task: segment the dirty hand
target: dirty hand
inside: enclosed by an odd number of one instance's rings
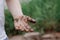
[[[18,30],[30,32],[31,31],[32,33],[33,29],[28,25],[28,21],[29,22],[35,23],[35,20],[28,16],[27,16],[23,15],[25,16],[21,16],[19,17],[14,19],[14,25],[16,30]]]

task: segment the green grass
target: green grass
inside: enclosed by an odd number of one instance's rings
[[[30,1],[27,5],[27,3],[22,3],[22,10],[24,14],[29,16],[35,19],[36,20],[36,24],[31,24],[30,22],[31,27],[36,31],[41,32],[41,33],[45,31],[44,30],[45,28],[49,28],[53,27],[55,30],[56,31],[60,31],[60,30],[58,30],[60,26],[59,23],[60,25],[60,3],[59,5],[60,1],[58,0],[34,0]],[[13,19],[9,11],[7,10],[5,10],[6,20],[5,26],[6,28],[7,34],[12,33],[11,31],[15,32],[14,31],[15,31],[13,23]],[[17,32],[16,30],[17,35],[19,33],[21,33],[21,31],[19,31]]]

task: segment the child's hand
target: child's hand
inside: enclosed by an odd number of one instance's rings
[[[35,23],[35,20],[28,16],[24,16],[26,15],[22,16],[18,18],[14,19],[14,21],[15,29],[18,30],[30,32],[34,30],[28,25],[28,21],[33,22],[31,23]]]

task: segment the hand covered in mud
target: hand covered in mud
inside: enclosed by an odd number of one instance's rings
[[[32,32],[34,30],[28,25],[28,21],[29,22],[35,23],[36,21],[35,20],[28,16],[27,16],[23,15],[25,16],[21,16],[19,17],[14,19],[14,25],[16,30],[27,31],[28,32]]]

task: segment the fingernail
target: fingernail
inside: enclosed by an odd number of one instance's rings
[[[26,29],[24,30],[27,32],[30,30]]]
[[[33,32],[34,30],[32,28],[30,32]]]

